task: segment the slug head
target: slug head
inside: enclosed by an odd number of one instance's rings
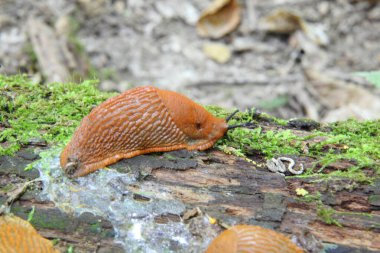
[[[69,151],[71,148],[71,143],[69,143],[65,148],[61,154],[60,159],[60,163],[65,173],[68,177],[76,177],[76,173],[78,168],[79,168],[80,163],[78,159],[74,159],[68,156]]]
[[[210,147],[226,133],[228,126],[225,119],[216,118],[204,108],[183,95],[170,91],[158,90],[159,95],[165,104],[172,118],[176,124],[188,138],[187,144],[189,149],[196,149],[203,150]]]

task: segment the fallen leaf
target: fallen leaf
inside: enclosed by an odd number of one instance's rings
[[[272,12],[260,20],[259,25],[260,29],[268,32],[284,34],[289,34],[294,32],[297,30],[302,30],[311,41],[318,45],[326,45],[329,43],[329,39],[325,30],[325,26],[321,24],[317,23],[311,23],[307,22],[299,15],[289,10],[277,9]]]
[[[299,196],[303,196],[303,197],[309,194],[310,193],[306,190],[302,188],[296,188],[296,194]]]
[[[237,1],[238,0],[215,0],[208,8],[204,10],[197,22],[197,31],[199,35],[203,37],[215,38],[220,38],[234,31],[239,24],[241,19],[241,9]]]
[[[231,54],[230,50],[226,45],[219,43],[208,43],[203,46],[203,51],[206,56],[215,61],[219,63],[225,63],[231,58]]]
[[[378,119],[380,116],[380,104],[379,95],[375,92],[355,84],[355,82],[347,78],[347,76],[343,73],[330,73],[326,70],[322,71],[311,69],[305,69],[305,75],[310,82],[311,87],[315,93],[320,103],[329,109],[328,113],[322,119],[323,122],[331,122],[341,120],[345,120],[349,118],[354,118],[361,120]]]
[[[301,18],[297,15],[294,13],[290,11],[281,9],[277,9],[272,12],[260,20],[260,28],[268,32],[288,34],[293,32],[300,28],[300,26]]]
[[[302,20],[301,25],[301,27],[302,29],[309,39],[318,45],[322,46],[326,46],[330,41],[328,36],[327,35],[326,30],[324,25],[317,23],[309,23]]]
[[[208,216],[209,223],[212,224],[216,224],[217,222],[217,220],[215,218]]]

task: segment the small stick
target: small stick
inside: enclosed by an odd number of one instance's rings
[[[21,197],[26,190],[32,183],[37,182],[42,180],[38,178],[27,182],[25,183],[20,187],[19,187],[16,189],[14,191],[8,198],[5,202],[0,208],[0,215],[9,212],[9,208],[15,200],[16,200]]]

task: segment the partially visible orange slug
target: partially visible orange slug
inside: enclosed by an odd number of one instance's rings
[[[293,243],[291,240],[284,235],[269,229],[267,229],[259,226],[243,225],[232,226],[230,229],[224,231],[212,241],[205,253],[270,253],[303,253],[304,251]]]
[[[59,253],[59,251],[54,248],[52,242],[40,236],[30,223],[16,216],[5,215],[0,217],[0,253],[33,253],[37,252],[42,253]]]
[[[213,146],[216,141],[224,135],[228,127],[226,120],[214,117],[202,107],[183,95],[170,91],[163,90],[153,87],[138,87],[127,91],[115,97],[109,99],[92,110],[90,114],[83,119],[69,143],[62,152],[60,162],[62,167],[70,177],[80,177],[125,158],[129,158],[147,153],[169,151],[181,149],[194,150],[204,150]]]

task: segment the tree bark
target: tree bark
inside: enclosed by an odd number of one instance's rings
[[[335,249],[327,252],[375,252],[380,250],[380,180],[376,181],[374,185],[359,185],[351,180],[342,178],[326,181],[319,180],[318,177],[300,178],[286,178],[280,174],[271,172],[265,168],[259,168],[254,164],[243,159],[212,149],[205,152],[194,152],[180,151],[170,152],[170,157],[156,154],[140,156],[130,159],[123,160],[112,166],[121,172],[129,173],[133,171],[137,173],[145,173],[137,183],[141,185],[148,185],[152,191],[164,191],[185,204],[187,210],[198,208],[221,223],[230,225],[235,224],[255,224],[271,228],[284,233],[302,236],[312,234],[320,242],[336,245]],[[62,212],[50,202],[41,201],[38,196],[41,186],[37,183],[34,188],[29,190],[13,204],[11,212],[25,219],[34,205],[38,216],[33,218],[32,223],[41,234],[50,239],[59,238],[58,247],[62,250],[73,244],[76,252],[123,252],[122,247],[113,241],[114,233],[110,222],[87,212],[78,217]],[[33,146],[20,151],[13,157],[0,157],[0,204],[12,193],[8,188],[38,177],[38,173],[34,170],[28,172],[22,171],[26,165],[39,157],[33,153]],[[178,222],[189,222],[189,215],[185,213],[182,217],[176,217],[170,214],[160,216],[155,219],[157,223]],[[296,188],[306,189],[310,194],[319,192],[320,196],[316,200],[308,202],[296,195]],[[333,224],[327,224],[327,218],[320,213],[330,208],[336,211],[327,217],[333,219]],[[151,198],[138,195],[135,184],[128,187],[136,196],[140,198]]]

